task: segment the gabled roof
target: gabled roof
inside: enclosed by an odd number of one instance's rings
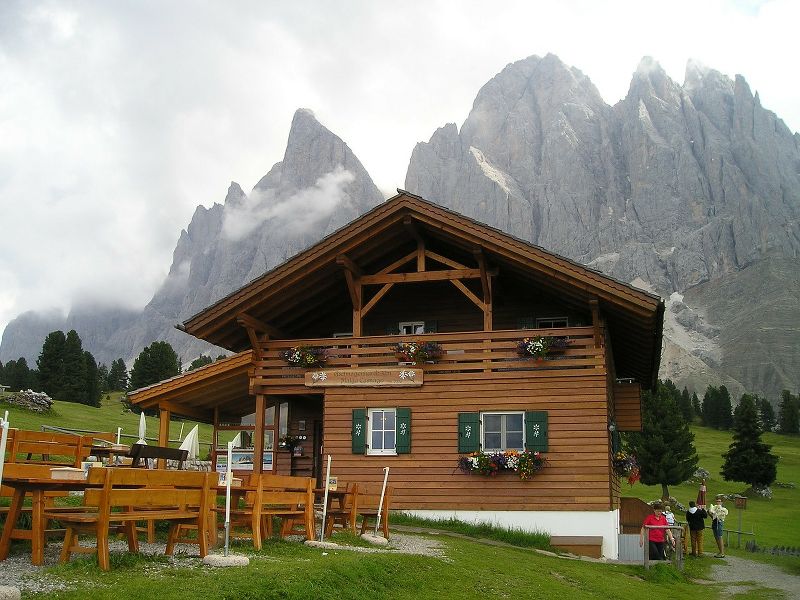
[[[567,304],[584,305],[596,298],[612,332],[618,376],[635,377],[648,388],[656,379],[660,359],[664,303],[660,297],[636,288],[489,226],[427,201],[406,191],[398,190],[398,194],[377,207],[187,320],[181,328],[189,334],[234,351],[240,351],[251,346],[246,331],[236,321],[243,313],[291,333],[293,323],[327,303],[348,297],[341,269],[337,264],[337,257],[345,255],[363,267],[372,263],[384,265],[400,245],[409,241],[408,222],[428,239],[462,250],[466,257],[479,249],[502,273],[508,272],[547,288]]]

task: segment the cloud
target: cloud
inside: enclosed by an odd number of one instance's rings
[[[275,220],[280,223],[273,229],[292,235],[301,235],[316,229],[321,222],[328,220],[337,209],[351,206],[351,199],[344,189],[347,184],[355,180],[354,174],[339,165],[335,170],[318,178],[314,185],[299,191],[282,200],[275,200],[275,191],[271,189],[264,191],[255,190],[239,204],[225,207],[222,233],[228,240],[235,241],[243,239],[268,220]]]

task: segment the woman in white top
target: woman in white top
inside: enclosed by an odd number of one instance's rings
[[[711,506],[708,512],[712,519],[712,529],[719,552],[714,556],[717,558],[721,558],[725,556],[724,549],[723,530],[724,532],[724,522],[728,514],[728,509],[723,506],[723,497],[719,496],[715,499],[715,504]]]

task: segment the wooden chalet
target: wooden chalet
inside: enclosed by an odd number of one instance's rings
[[[215,424],[217,468],[222,470],[225,442],[236,438],[234,469],[322,476],[323,456],[332,455],[332,472],[343,482],[380,482],[387,465],[394,490],[393,508],[436,518],[454,517],[548,531],[557,536],[601,536],[604,556],[617,556],[619,485],[611,466],[615,432],[641,429],[640,391],[654,386],[659,366],[664,305],[659,298],[401,190],[398,195],[196,315],[179,327],[186,333],[237,353],[203,368],[132,393],[132,402],[161,411],[163,443],[171,413]],[[531,480],[524,481],[512,473],[488,477],[458,471],[458,458],[471,451],[511,448],[541,450],[548,465]],[[569,340],[564,350],[541,361],[520,356],[516,350],[521,339],[534,336],[563,336]],[[398,342],[438,342],[444,354],[433,362],[415,365],[399,362],[395,350]],[[288,364],[282,353],[296,347],[328,349],[325,367],[306,369]]]

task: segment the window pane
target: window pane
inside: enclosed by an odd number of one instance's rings
[[[508,433],[506,438],[507,440],[506,447],[505,449],[523,450],[523,439],[522,432],[514,432],[512,433]]]
[[[484,438],[484,442],[485,446],[484,449],[497,449],[501,448],[501,435],[499,432],[495,433],[490,433],[486,432]]]
[[[379,450],[383,449],[382,431],[372,431],[372,438],[371,449],[375,450]]]
[[[509,414],[505,415],[506,419],[506,430],[510,432],[521,432],[523,429],[523,414]]]
[[[483,418],[484,431],[489,432],[501,432],[501,415],[497,414],[486,414]]]
[[[395,430],[395,411],[385,411],[384,414],[384,429],[389,430]]]
[[[384,449],[389,450],[393,450],[395,447],[395,434],[394,429],[390,431],[386,431],[384,437]]]

